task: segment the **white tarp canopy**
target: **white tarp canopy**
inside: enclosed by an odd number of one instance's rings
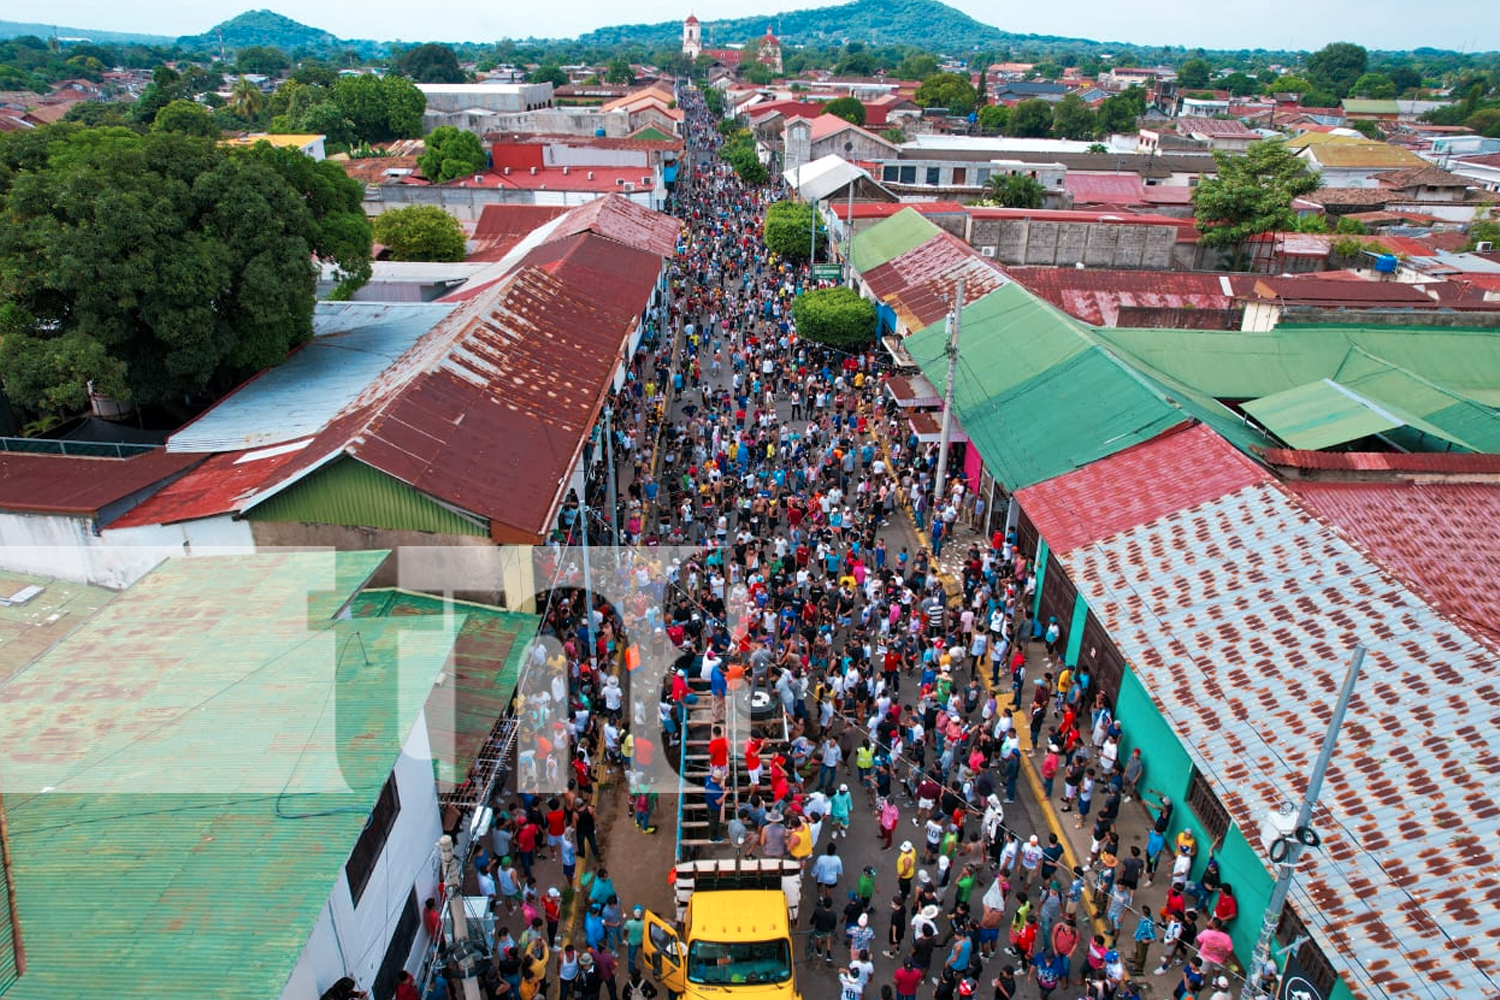
[[[874,181],[865,170],[850,163],[837,154],[830,154],[796,168],[783,171],[783,177],[805,203],[816,203],[860,180]]]

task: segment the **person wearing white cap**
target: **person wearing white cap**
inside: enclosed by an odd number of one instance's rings
[[[1020,861],[1017,871],[1017,883],[1016,888],[1023,892],[1028,891],[1034,878],[1037,876],[1043,856],[1043,850],[1036,835],[1031,835],[1020,851]]]
[[[898,883],[898,891],[903,901],[909,898],[916,871],[917,859],[916,851],[912,842],[908,840],[901,843],[896,863],[896,871]]]
[[[1209,1000],[1232,1000],[1232,994],[1230,990],[1230,981],[1227,976],[1221,975],[1213,982],[1216,988],[1214,992],[1210,995]]]

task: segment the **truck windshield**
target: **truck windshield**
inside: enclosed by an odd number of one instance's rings
[[[756,942],[729,942],[695,941],[689,945],[687,977],[690,982],[701,984],[780,983],[791,979],[791,965],[789,941],[782,939]]]

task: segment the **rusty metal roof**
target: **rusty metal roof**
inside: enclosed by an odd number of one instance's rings
[[[1423,482],[1325,482],[1303,481],[1288,483],[1288,488],[1321,518],[1338,526],[1368,554],[1416,591],[1425,594],[1443,612],[1465,622],[1500,650],[1500,536],[1490,530],[1475,530],[1478,525],[1500,525],[1500,484]]]
[[[1012,279],[1077,318],[1096,326],[1118,327],[1122,309],[1190,309],[1211,312],[1225,312],[1234,309],[1236,296],[1246,294],[1254,284],[1254,278],[1248,275],[1173,271],[1142,271],[1040,267],[1014,267],[1006,270]]]
[[[564,206],[523,205],[515,204],[489,204],[484,207],[473,234],[476,247],[467,259],[471,261],[497,261],[535,229],[568,211]]]
[[[610,194],[589,201],[565,214],[552,234],[552,238],[560,238],[586,232],[592,232],[630,248],[648,251],[663,258],[673,256],[681,230],[681,223],[672,217],[645,207],[622,195]]]
[[[159,449],[122,459],[83,457],[0,451],[0,510],[17,512],[63,514],[94,517],[106,508],[143,496],[153,487],[182,473],[200,460],[200,456],[170,454]]]
[[[861,275],[872,293],[889,305],[909,331],[921,330],[943,318],[953,306],[959,278],[965,281],[965,304],[973,302],[1006,283],[1006,275],[962,240],[945,231],[940,231],[929,240]]]
[[[261,449],[231,452],[210,456],[198,466],[105,526],[109,530],[181,522],[240,512],[248,501],[276,479],[277,472],[297,459],[299,453],[311,443],[311,438]]]
[[[1314,819],[1324,846],[1304,858],[1292,902],[1355,998],[1491,996],[1500,970],[1500,868],[1493,849],[1500,823],[1492,789],[1500,775],[1500,693],[1493,680],[1494,653],[1463,621],[1451,618],[1298,503],[1279,483],[1263,481],[1157,514],[1152,520],[1114,531],[1112,520],[1078,532],[1087,542],[1054,553],[1241,830],[1253,837],[1266,808],[1301,795],[1353,646],[1362,642],[1370,652]],[[1177,466],[1198,466],[1238,461],[1230,445],[1204,435],[1172,455]],[[1120,476],[1099,503],[1073,508],[1074,517],[1093,523],[1142,487],[1141,476]],[[1131,463],[1127,453],[1096,464]],[[1072,475],[1101,475],[1094,467]]]
[[[1317,471],[1400,473],[1447,475],[1500,475],[1500,455],[1459,452],[1336,452],[1267,448],[1261,453],[1269,465]]]

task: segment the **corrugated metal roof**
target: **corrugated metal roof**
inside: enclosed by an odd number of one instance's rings
[[[681,223],[672,217],[645,207],[622,195],[608,194],[601,198],[593,199],[567,212],[551,232],[550,238],[562,238],[586,232],[593,232],[632,249],[643,250],[664,258],[673,256],[681,230]]]
[[[1189,415],[1167,400],[1161,390],[1100,349],[1073,320],[1011,282],[963,309],[959,364],[955,384],[955,414],[994,477],[1011,490],[1048,479],[1150,438],[1185,420]],[[946,331],[941,321],[906,339],[905,346],[934,384],[946,378]]]
[[[903,210],[855,234],[852,241],[852,262],[856,270],[863,274],[925,243],[943,230],[915,210]]]
[[[451,699],[430,699],[425,713],[440,794],[455,789],[468,778],[475,759],[486,742],[497,720],[506,713],[526,659],[527,644],[537,631],[540,617],[462,601],[455,601],[393,589],[364,590],[350,607],[354,617],[433,621],[452,615],[459,624],[454,645],[453,661],[444,684],[452,693]]]
[[[1475,530],[1480,525],[1500,525],[1500,484],[1325,482],[1300,481],[1287,484],[1290,491],[1321,518],[1338,526],[1364,550],[1365,554],[1402,579],[1407,587],[1428,597],[1442,612],[1463,622],[1500,650],[1500,535],[1491,530]]]
[[[1493,681],[1494,653],[1308,513],[1275,483],[1249,486],[1070,551],[1054,553],[1241,829],[1253,838],[1266,807],[1300,796],[1354,644],[1364,643],[1370,652],[1314,819],[1324,846],[1304,856],[1292,899],[1322,950],[1358,999],[1491,996],[1499,970],[1500,874],[1492,847],[1500,831],[1500,813],[1491,790],[1500,774],[1500,693]],[[1126,494],[1141,484],[1120,482]]]
[[[292,354],[284,363],[261,373],[168,439],[169,451],[207,453],[255,449],[314,435],[399,357],[455,308],[451,303],[402,304],[398,307],[377,303],[337,303],[336,318],[327,321],[343,329],[318,336]]]
[[[423,705],[453,647],[453,634],[441,628],[411,629],[398,622],[329,620],[385,558],[385,553],[282,554],[170,560],[110,603],[5,686],[0,702],[0,758],[7,772],[4,799],[28,968],[6,1000],[73,1000],[82,992],[119,997],[189,998],[223,994],[225,970],[233,969],[234,990],[255,997],[279,996],[305,947],[417,716],[393,713],[395,705]]]
[[[484,207],[473,234],[475,248],[468,259],[472,261],[497,261],[526,236],[543,224],[567,212],[566,206],[549,206],[506,204],[489,204]]]
[[[855,219],[886,218],[905,210],[910,209],[925,216],[938,215],[962,215],[967,213],[967,206],[958,202],[940,201],[904,203],[892,202],[856,202],[852,206],[835,202],[829,206],[836,217],[842,220],[851,216]]]
[[[1328,452],[1273,448],[1267,448],[1260,452],[1268,464],[1308,470],[1331,471],[1407,473],[1444,475],[1487,475],[1500,474],[1500,455],[1453,452],[1412,453],[1402,452]]]
[[[83,584],[36,576],[0,571],[0,597],[9,597],[29,587],[41,587],[41,592],[25,603],[13,606],[0,605],[0,689],[14,673],[21,670],[35,657],[57,642],[116,596],[115,592]]]
[[[836,154],[830,154],[793,169],[783,171],[783,177],[803,201],[810,203],[821,201],[861,179],[873,180],[866,171]]]
[[[945,231],[939,231],[934,238],[861,275],[871,292],[891,306],[908,330],[922,329],[944,317],[953,306],[959,278],[965,281],[965,303],[974,302],[1006,282],[1006,278],[996,265],[984,258],[962,240]]]
[[[1142,204],[1145,185],[1140,175],[1134,173],[1113,175],[1109,174],[1090,174],[1069,172],[1065,179],[1065,188],[1072,197],[1075,205],[1095,204],[1134,205]]]
[[[199,460],[198,456],[170,454],[164,451],[154,450],[122,459],[82,457],[0,451],[0,511],[66,514],[91,517],[108,507],[132,497],[187,470]]]
[[[1173,428],[1155,438],[1074,471],[1018,491],[1016,498],[1053,551],[1067,552],[1251,485],[1272,481],[1270,474],[1225,442],[1210,426],[1198,424]]]
[[[1243,403],[1243,408],[1265,427],[1294,448],[1314,450],[1355,441],[1407,426],[1462,448],[1476,450],[1472,444],[1398,408],[1374,399],[1332,379],[1322,379]]]
[[[295,460],[301,450],[311,444],[311,438],[263,449],[232,452],[210,456],[194,469],[107,525],[108,529],[116,529],[175,523],[240,512],[244,504],[274,481],[278,471]]]
[[[1242,274],[1222,274],[1206,272],[1144,271],[1042,267],[1021,267],[1006,269],[1011,278],[1075,317],[1096,326],[1118,326],[1122,308],[1191,309],[1206,311],[1229,311],[1235,307],[1234,297],[1248,291],[1255,278]]]

